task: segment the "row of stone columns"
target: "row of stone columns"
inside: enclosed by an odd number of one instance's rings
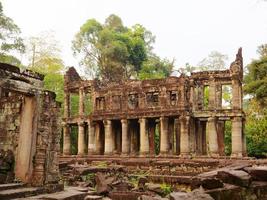
[[[234,117],[232,120],[232,156],[237,157],[241,157],[246,152],[245,139],[243,131],[243,121],[242,117]],[[216,156],[220,155],[219,133],[217,117],[209,117],[206,126],[208,146],[208,154],[211,156]],[[179,142],[181,156],[185,156],[190,154],[190,116],[179,117],[179,137],[176,143]],[[89,122],[88,125],[88,154],[100,154],[101,150],[100,128],[98,124],[97,126]],[[127,155],[134,150],[131,144],[135,143],[131,140],[138,139],[130,137],[130,131],[128,124],[128,120],[122,118],[121,123],[121,151],[122,155]],[[160,155],[166,155],[170,153],[170,142],[168,124],[168,117],[160,117]],[[148,155],[150,151],[148,121],[146,118],[139,119],[140,135],[139,155]],[[111,120],[105,120],[104,125],[104,132],[105,136],[104,145],[104,154],[109,155],[113,154],[115,149],[115,133],[113,129]],[[78,155],[84,155],[85,149],[85,123],[78,123]],[[63,152],[66,156],[70,154],[70,129],[68,124],[64,124],[63,128],[64,136],[64,141]],[[202,142],[206,142],[203,139]]]
[[[243,131],[243,121],[242,117],[236,116],[238,117],[233,117],[232,122],[232,156],[235,157],[241,157],[245,154],[246,150],[245,141],[245,137]],[[208,143],[208,151],[209,155],[214,156],[218,156],[220,152],[219,151],[219,139],[217,121],[216,117],[210,117],[207,122],[207,126],[206,131],[207,129]]]
[[[98,123],[94,124],[88,121],[88,154],[99,154],[101,151],[101,147],[100,128]],[[122,118],[121,123],[121,153],[124,155],[128,155],[132,151],[137,151],[132,148],[134,143],[132,140],[137,139],[133,134],[131,138],[129,134],[133,131],[129,129],[128,120]],[[148,130],[148,119],[142,117],[139,121],[140,133],[140,138],[139,155],[148,155],[150,151],[149,136],[152,129],[155,133],[155,128]],[[110,155],[114,153],[115,147],[115,133],[113,129],[111,120],[104,120],[104,132],[105,136],[104,145],[104,155]],[[168,117],[160,117],[160,155],[167,155],[170,151],[170,147],[168,123]],[[181,155],[186,155],[190,153],[189,144],[189,117],[181,118],[181,125],[179,126],[181,134],[180,143],[181,149],[180,151]],[[78,123],[78,155],[84,155],[85,149],[85,123],[81,122],[83,123]],[[70,148],[71,144],[70,139],[70,126],[66,122],[63,126],[63,144],[63,154],[68,155],[70,154]],[[173,128],[170,130],[174,130],[174,126]],[[135,130],[135,134],[137,133]]]

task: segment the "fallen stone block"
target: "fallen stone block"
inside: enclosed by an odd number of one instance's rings
[[[205,189],[210,189],[219,188],[223,187],[223,182],[220,180],[214,177],[195,177],[194,179],[193,177],[191,184],[191,188],[194,189],[199,188],[201,186]]]
[[[170,200],[214,200],[209,194],[205,193],[206,192],[202,189],[204,188],[198,188],[200,189],[196,189],[191,192],[187,193],[183,192],[174,192],[170,194]]]
[[[262,181],[267,181],[267,166],[258,166],[256,167],[250,167],[244,168],[245,171],[250,174],[253,180]]]
[[[248,187],[250,185],[251,181],[251,176],[247,173],[241,170],[230,170],[228,171],[220,171],[217,173],[217,177],[225,183],[227,183],[243,187]]]

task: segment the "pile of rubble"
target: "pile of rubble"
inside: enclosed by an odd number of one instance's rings
[[[9,183],[13,181],[14,179],[14,170],[15,160],[13,152],[10,150],[5,151],[2,149],[0,149],[0,184]]]
[[[199,174],[190,176],[169,176],[169,179],[164,179],[164,175],[158,175],[158,179],[150,179],[155,176],[148,173],[154,169],[148,171],[136,170],[136,174],[125,166],[102,162],[80,165],[78,164],[66,164],[63,173],[65,182],[73,186],[78,186],[82,191],[86,192],[85,200],[96,199],[106,199],[121,200],[125,199],[129,200],[133,199],[146,200],[159,200],[198,199],[243,199],[249,197],[249,199],[262,199],[267,198],[267,166],[254,166],[250,163],[234,164]],[[172,179],[176,181],[168,181]]]

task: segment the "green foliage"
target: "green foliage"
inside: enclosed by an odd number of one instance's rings
[[[3,7],[0,1],[0,62],[4,62],[6,63],[20,65],[20,61],[15,57],[10,55],[10,53],[18,52],[19,53],[23,53],[25,49],[22,38],[18,35],[20,35],[20,30],[18,26],[14,23],[12,19],[4,15],[3,11]]]
[[[95,177],[95,173],[89,173],[81,177],[84,182],[93,181]]]
[[[160,135],[159,131],[158,126],[156,126],[155,133],[155,152],[157,156],[160,152]]]
[[[80,64],[86,67],[91,75],[98,77],[103,80],[110,81],[117,81],[123,79],[127,79],[134,75],[140,69],[143,62],[147,59],[148,49],[151,49],[150,45],[153,40],[152,34],[140,25],[136,25],[130,28],[124,26],[121,19],[115,15],[110,15],[103,25],[94,19],[87,20],[86,23],[81,26],[80,30],[76,35],[73,41],[73,48],[74,55],[79,56],[80,60]]]
[[[249,104],[249,108],[246,111],[247,119],[246,117],[246,122],[245,131],[247,142],[247,151],[249,156],[260,157],[267,157],[267,112],[266,108],[262,109],[260,104],[259,103],[256,99],[251,99]]]
[[[256,98],[262,105],[262,106],[266,105],[267,89],[267,55],[256,60],[253,60],[251,64],[248,65],[248,72],[245,77],[245,81],[244,92],[247,94],[249,94]]]
[[[208,109],[209,101],[209,88],[210,87],[206,86],[204,88],[204,98],[203,101],[204,99],[203,105],[204,103],[204,108],[207,109]]]
[[[225,121],[225,133],[224,137],[225,149],[225,155],[230,156],[232,151],[232,136],[231,138],[232,132],[232,125],[231,121]]]
[[[172,188],[171,185],[164,183],[163,182],[160,186],[161,189],[163,193],[163,196],[165,196],[171,193],[172,192]]]
[[[143,80],[148,79],[155,79],[164,78],[169,77],[174,67],[174,62],[172,61],[171,63],[169,60],[165,59],[161,59],[157,56],[155,55],[153,55],[149,57],[147,61],[144,62],[142,67],[138,75],[139,79]]]
[[[78,151],[78,127],[76,126],[72,126],[71,129],[70,139],[71,143],[71,154],[73,155],[77,155]]]

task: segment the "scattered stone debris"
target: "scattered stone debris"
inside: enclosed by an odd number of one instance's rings
[[[159,179],[150,179],[153,173],[159,166],[155,165],[148,170],[150,171],[143,170],[138,167],[134,168],[129,164],[124,166],[114,162],[99,163],[99,169],[95,162],[89,162],[87,159],[86,164],[82,163],[73,165],[72,162],[64,168],[78,172],[80,177],[88,176],[83,182],[81,178],[75,182],[70,183],[74,185],[82,185],[86,189],[81,191],[87,191],[87,199],[100,199],[109,198],[113,200],[138,200],[176,200],[181,199],[190,200],[201,199],[205,200],[218,199],[243,199],[246,197],[253,199],[263,199],[267,197],[267,183],[262,177],[261,182],[257,177],[259,173],[266,174],[267,170],[266,166],[256,166],[254,161],[247,161],[241,162],[237,160],[229,162],[227,166],[220,167],[219,162],[217,166],[204,172],[199,172],[198,174],[194,174],[176,177],[171,172],[167,175],[162,175],[158,174]],[[183,161],[184,170],[186,170],[187,162],[192,165],[193,160]],[[171,163],[172,167],[177,167],[178,165]],[[84,168],[89,173],[86,176]],[[163,165],[162,161],[158,163]],[[197,167],[195,166],[197,172]]]

